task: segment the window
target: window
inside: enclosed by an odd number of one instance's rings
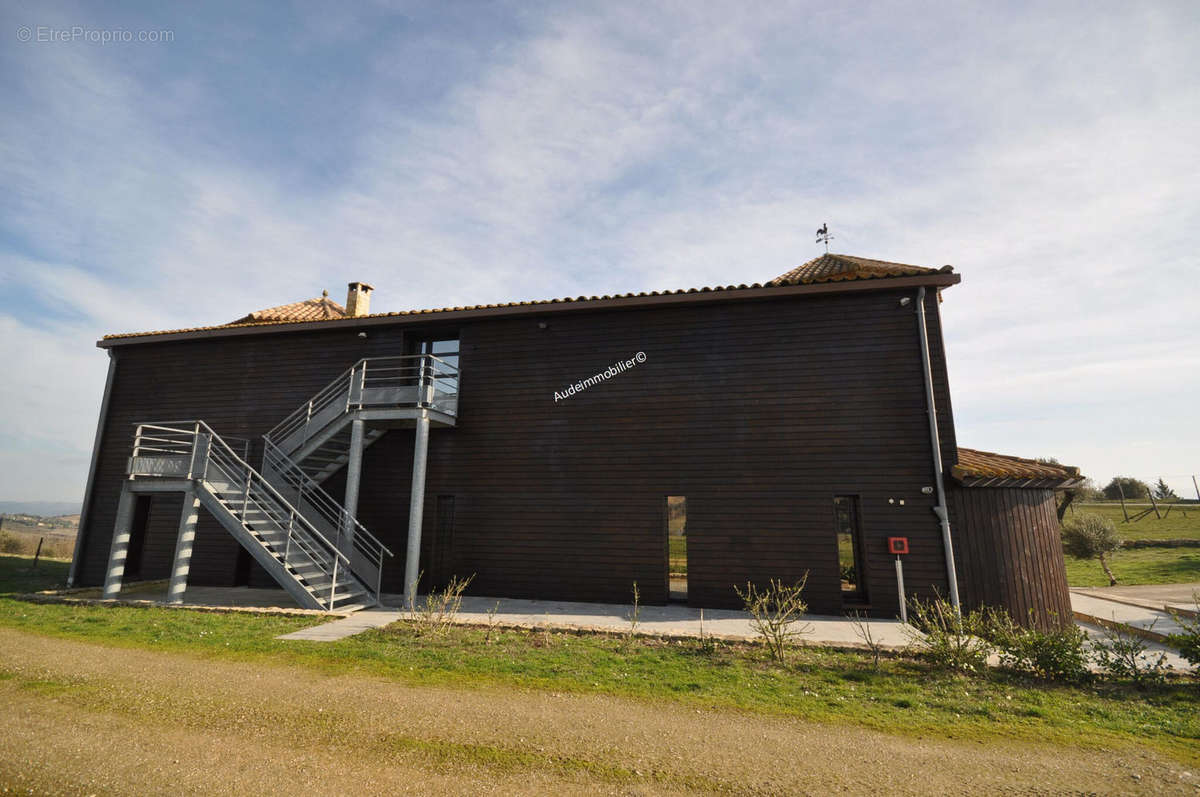
[[[843,603],[866,603],[867,597],[858,500],[857,496],[834,496],[835,524],[838,564]]]
[[[688,589],[687,582],[688,565],[687,550],[687,500],[685,496],[666,496],[664,507],[664,526],[666,531],[668,546],[668,563],[669,595],[672,600],[686,601]]]

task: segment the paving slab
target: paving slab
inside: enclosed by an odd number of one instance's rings
[[[460,610],[453,619],[455,624],[472,625],[495,624],[502,627],[539,628],[623,633],[630,630],[628,605],[508,599],[472,596],[464,598]],[[733,641],[751,640],[757,637],[749,614],[734,610],[698,609],[681,605],[641,606],[636,634],[696,639],[703,635]],[[400,595],[383,595],[385,609],[365,610],[340,620],[285,635],[279,639],[319,641],[333,641],[409,617]],[[852,622],[845,617],[809,616],[803,622],[812,629],[801,638],[806,643],[848,648],[862,648],[866,646]],[[898,620],[871,619],[865,621],[871,633],[885,651],[901,650],[910,643],[909,632]]]
[[[1080,587],[1072,588],[1072,592],[1124,603],[1156,609],[1169,609],[1183,610],[1189,614],[1195,614],[1197,605],[1200,601],[1200,583],[1183,583],[1179,584],[1145,585],[1120,585],[1112,587]]]
[[[1145,606],[1112,600],[1078,590],[1071,590],[1072,609],[1077,619],[1085,622],[1102,623],[1118,623],[1147,638],[1162,641],[1170,634],[1179,633],[1182,629],[1172,616],[1165,611]]]
[[[1161,656],[1166,667],[1178,673],[1185,673],[1192,670],[1192,665],[1186,660],[1174,649],[1160,642],[1152,640],[1146,640],[1146,649],[1139,657],[1143,664],[1150,665]],[[1093,642],[1105,640],[1104,630],[1100,626],[1085,622],[1076,622]],[[1087,667],[1094,672],[1101,672],[1100,666],[1094,660]]]
[[[375,608],[361,610],[351,615],[326,623],[280,636],[276,639],[327,642],[337,641],[370,630],[386,626],[407,616],[407,612],[394,609]]]

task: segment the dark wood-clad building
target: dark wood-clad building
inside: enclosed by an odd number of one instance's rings
[[[635,581],[647,604],[679,600],[702,607],[736,607],[735,583],[808,577],[807,597],[814,613],[838,613],[854,607],[893,616],[899,607],[890,538],[905,538],[904,576],[910,594],[961,595],[964,605],[995,604],[1042,619],[1070,612],[1052,493],[1079,476],[1069,469],[1030,471],[1028,461],[957,448],[938,306],[942,291],[961,280],[951,268],[931,269],[830,254],[795,269],[768,284],[369,314],[370,286],[352,282],[345,308],[324,297],[247,315],[221,327],[109,336],[98,343],[112,358],[71,578],[117,595],[123,580],[171,578],[170,596],[179,600],[187,584],[284,586],[301,604],[328,609],[441,586],[453,575],[474,577],[469,592],[497,596],[626,603]]]

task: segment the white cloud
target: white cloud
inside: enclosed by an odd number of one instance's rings
[[[6,463],[18,447],[32,496],[0,484],[2,498],[68,498],[80,483],[37,449],[88,453],[105,360],[90,344],[103,332],[222,322],[242,313],[365,279],[379,287],[375,306],[387,309],[762,281],[816,254],[811,230],[828,220],[838,250],[920,264],[954,263],[965,276],[944,304],[960,443],[1076,462],[1092,475],[1188,473],[1200,437],[1185,396],[1200,394],[1193,344],[1199,331],[1195,285],[1200,175],[1193,142],[1200,138],[1197,49],[1186,34],[1196,12],[1188,6],[1032,9],[1020,16],[979,4],[931,13],[783,5],[776,7],[607,5],[590,10],[553,7],[494,34],[437,31],[434,7],[405,6],[408,23],[383,36],[371,15],[325,26],[323,9],[306,18],[275,58],[245,61],[294,94],[283,99],[254,94],[264,74],[246,73],[244,96],[228,97],[209,79],[204,52],[167,51],[161,64],[86,46],[19,50],[19,110],[0,121],[0,179],[10,190],[0,209],[7,250],[0,258],[3,367],[29,377],[40,362],[82,377],[52,383],[53,402],[29,410],[12,390],[0,394]],[[290,131],[239,125],[239,102],[347,103],[360,121],[343,139],[306,142],[276,160],[247,156],[240,134],[288,144]],[[369,46],[353,82],[313,96],[331,64],[310,63],[330,43],[349,50]],[[423,68],[445,85],[419,102],[397,103],[398,87],[426,51],[447,59]],[[62,312],[22,314],[24,296]],[[406,39],[415,29],[440,37],[437,47]],[[329,179],[309,179],[316,163],[338,165]],[[237,68],[232,50],[217,67]],[[58,424],[62,412],[87,423]]]

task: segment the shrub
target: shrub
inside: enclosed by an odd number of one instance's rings
[[[629,628],[626,635],[626,642],[631,643],[635,636],[640,622],[640,593],[638,585],[634,580],[632,587],[632,602],[629,613],[625,616],[629,623]]]
[[[1073,624],[1065,628],[1046,631],[1033,627],[1020,627],[1004,610],[989,610],[986,614],[986,634],[999,653],[1001,665],[1045,679],[1079,684],[1092,678],[1088,666],[1087,633]]]
[[[1062,526],[1061,534],[1064,551],[1070,556],[1081,559],[1098,559],[1111,585],[1116,585],[1117,581],[1108,564],[1107,555],[1120,549],[1122,542],[1112,521],[1095,514],[1081,513],[1066,521]]]
[[[11,534],[6,531],[0,531],[0,553],[16,554],[22,553],[25,547],[21,540],[15,535]]]
[[[760,590],[748,581],[744,591],[735,586],[735,591],[743,601],[745,610],[751,615],[751,625],[764,641],[772,658],[779,662],[785,661],[787,648],[802,635],[810,632],[812,628],[809,624],[797,625],[806,613],[808,607],[802,596],[808,577],[807,571],[799,582],[790,585],[772,578],[765,589]]]
[[[1188,617],[1175,611],[1171,613],[1173,618],[1182,629],[1180,633],[1168,635],[1168,643],[1177,649],[1183,657],[1200,672],[1200,592],[1193,593],[1193,598],[1195,605],[1195,613]]]
[[[962,614],[947,601],[938,596],[928,601],[917,599],[911,600],[909,613],[912,624],[922,635],[912,634],[911,646],[915,653],[940,669],[964,673],[984,672],[991,648],[985,637],[986,626],[982,612],[978,611]]]
[[[875,671],[879,670],[883,647],[883,643],[876,637],[868,619],[863,613],[855,611],[851,613],[849,617],[851,625],[856,635],[863,643],[871,655]]]
[[[450,626],[461,607],[463,593],[474,577],[473,575],[465,579],[453,576],[443,590],[431,590],[415,615],[419,632],[434,635],[442,635]]]
[[[1157,654],[1151,653],[1149,643],[1142,637],[1117,624],[1100,624],[1101,637],[1092,641],[1094,660],[1105,674],[1111,678],[1131,681],[1140,688],[1161,683],[1165,680],[1166,654],[1161,652]],[[1146,630],[1152,630],[1153,624]]]

